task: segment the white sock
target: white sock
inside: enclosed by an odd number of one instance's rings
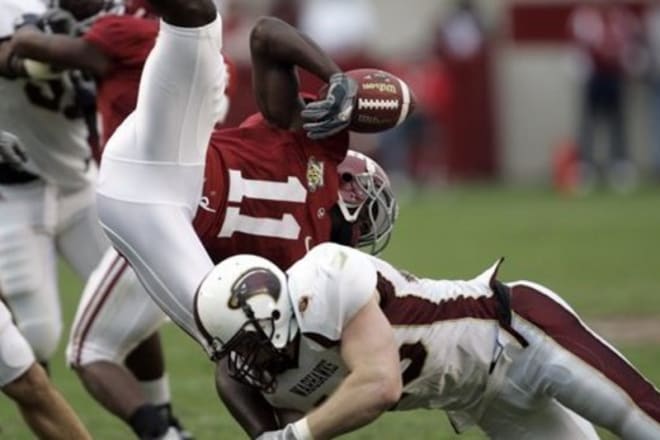
[[[171,399],[170,385],[168,376],[165,372],[161,378],[150,381],[141,381],[140,383],[143,391],[148,401],[155,405],[162,405],[170,403]]]

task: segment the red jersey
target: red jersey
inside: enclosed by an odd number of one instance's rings
[[[96,20],[83,38],[101,51],[112,60],[111,70],[98,82],[97,99],[97,105],[101,121],[101,146],[104,146],[106,142],[125,118],[135,109],[140,79],[145,61],[154,45],[159,28],[159,23],[157,19],[142,18],[126,15],[107,15]]]
[[[302,132],[285,131],[271,126],[259,115],[254,115],[237,128],[217,130],[212,136],[207,156],[203,197],[194,222],[197,232],[214,263],[240,253],[254,253],[269,259],[284,269],[305,255],[311,247],[330,240],[332,227],[330,211],[337,202],[339,181],[337,166],[345,157],[348,148],[349,134],[344,132],[323,141],[312,141]]]

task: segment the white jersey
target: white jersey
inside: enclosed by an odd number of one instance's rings
[[[90,164],[91,153],[87,140],[87,129],[81,115],[76,111],[74,87],[70,75],[66,74],[60,79],[45,81],[0,78],[0,128],[14,134],[22,141],[31,166],[28,171],[36,172],[45,180],[64,189],[78,189],[89,183],[92,177],[88,171]],[[0,36],[10,35],[13,31],[13,23],[26,13],[41,14],[46,10],[42,2],[34,0],[0,0],[0,7],[2,18],[0,22]]]
[[[489,285],[497,269],[496,265],[472,281],[437,281],[417,278],[399,271],[384,261],[349,248],[327,243],[316,247],[288,270],[290,295],[302,335],[299,354],[299,367],[279,375],[275,392],[263,395],[273,406],[291,408],[306,412],[324,400],[339,384],[348,373],[339,353],[339,344],[343,330],[352,317],[362,308],[377,289],[381,308],[392,325],[399,348],[404,386],[402,398],[396,409],[437,408],[452,410],[465,409],[479,402],[489,377],[489,370],[495,355],[498,333],[497,302]]]

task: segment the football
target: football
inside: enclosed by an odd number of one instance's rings
[[[356,105],[353,111],[351,123],[349,129],[358,132],[366,133],[382,131],[397,126],[409,116],[414,109],[414,97],[409,87],[404,81],[392,74],[378,69],[363,68],[345,72],[358,83],[358,88]]]

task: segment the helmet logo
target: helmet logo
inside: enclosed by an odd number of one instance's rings
[[[319,188],[323,187],[324,183],[324,162],[316,160],[313,156],[308,159],[306,178],[307,176],[307,185],[310,192],[314,192]]]
[[[281,292],[281,285],[279,280],[273,272],[264,268],[254,268],[245,273],[236,280],[232,286],[231,291],[231,295],[228,301],[228,307],[231,309],[240,309],[249,299],[259,295],[268,295],[272,297],[275,302],[279,299]]]

